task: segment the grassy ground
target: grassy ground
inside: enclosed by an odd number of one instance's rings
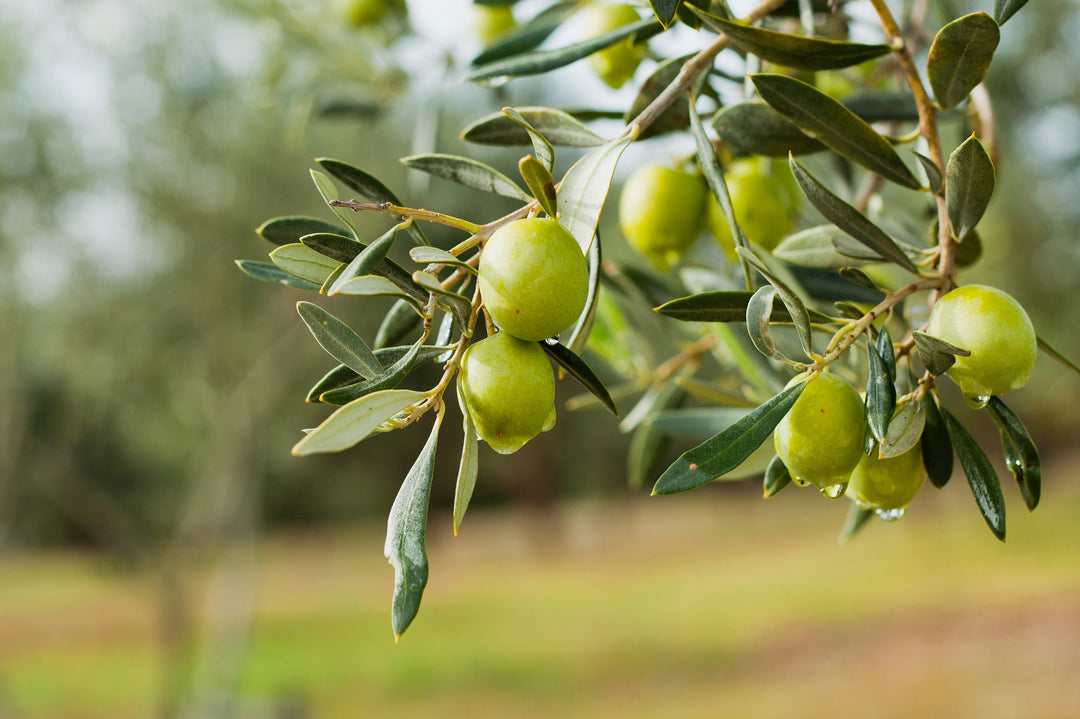
[[[849,546],[835,541],[847,504],[792,489],[767,502],[714,487],[691,495],[577,506],[542,516],[509,513],[469,516],[458,539],[451,538],[445,517],[434,516],[430,534],[432,576],[419,618],[397,646],[388,627],[392,572],[382,557],[382,526],[363,527],[351,533],[276,537],[256,547],[201,560],[189,574],[199,637],[186,681],[202,699],[191,716],[213,716],[214,700],[231,695],[244,716],[377,717],[906,717],[1080,717],[1080,493],[1048,481],[1043,506],[1029,516],[1009,486],[1009,541],[999,544],[985,527],[960,476],[945,492],[924,491],[903,521],[889,525],[876,520]],[[80,555],[38,555],[0,560],[0,717],[77,719],[151,717],[163,689],[155,585],[149,577],[131,577]],[[1070,472],[1047,468],[1050,479]]]

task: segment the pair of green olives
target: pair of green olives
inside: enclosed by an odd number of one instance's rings
[[[647,258],[659,271],[666,271],[684,255],[697,238],[703,226],[716,237],[729,259],[735,259],[735,244],[726,218],[701,175],[651,163],[638,169],[626,181],[620,200],[619,219],[622,233],[632,247]],[[759,157],[734,160],[725,173],[725,181],[737,220],[750,241],[770,252],[792,228],[799,201],[799,194],[790,171],[785,164]]]
[[[527,218],[508,223],[496,231],[485,243],[478,268],[478,284],[486,312],[501,331],[469,346],[462,358],[459,389],[480,438],[501,454],[512,454],[536,435],[551,428],[555,421],[553,372],[546,353],[539,343],[573,325],[585,307],[588,291],[588,268],[576,239],[554,219]]]

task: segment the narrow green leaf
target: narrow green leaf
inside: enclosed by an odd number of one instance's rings
[[[543,210],[551,217],[556,217],[557,207],[557,196],[550,170],[530,154],[519,161],[519,170],[532,196],[536,198]]]
[[[412,296],[403,292],[392,282],[384,277],[376,275],[366,275],[350,279],[337,289],[337,294],[367,296],[387,296],[398,297],[410,303],[418,314],[422,312],[423,303]]]
[[[956,238],[965,238],[975,227],[983,215],[989,203],[995,187],[995,169],[990,157],[982,143],[973,134],[953,152],[948,161],[946,171],[946,201],[950,222]]]
[[[319,290],[320,285],[297,277],[281,269],[273,263],[247,260],[236,260],[235,264],[245,274],[255,279],[266,282],[277,283],[301,289],[314,290]]]
[[[582,358],[560,343],[551,344],[545,341],[539,343],[546,353],[582,385],[586,389],[596,397],[609,412],[618,417],[618,411],[609,392],[601,380],[585,362]]]
[[[812,227],[787,237],[772,251],[773,256],[791,264],[828,270],[838,270],[852,265],[852,258],[840,253],[837,249],[835,242],[840,237],[848,239],[847,234],[832,224]]]
[[[917,106],[911,93],[906,90],[902,91],[882,91],[860,92],[844,98],[842,104],[849,110],[867,123],[888,122],[918,122],[919,118]]]
[[[622,419],[618,427],[620,432],[625,433],[633,431],[647,420],[651,416],[655,415],[659,408],[666,407],[679,392],[679,388],[673,383],[669,382],[655,383],[650,384],[634,406]]]
[[[957,356],[965,357],[970,355],[970,351],[956,346],[937,338],[915,330],[913,336],[917,353],[920,359],[928,371],[935,376],[939,376],[945,373],[954,363]]]
[[[754,293],[749,291],[710,291],[672,300],[653,309],[657,312],[666,317],[683,321],[704,322],[745,322],[747,306]],[[791,315],[782,302],[780,307],[774,306],[769,321],[774,324],[792,322]],[[819,312],[808,310],[810,321],[821,324],[832,322],[831,318]]]
[[[637,490],[644,486],[646,479],[653,476],[653,469],[665,444],[669,441],[665,434],[654,427],[651,422],[642,422],[634,431],[631,439],[627,457],[627,477],[629,489]]]
[[[460,327],[468,327],[472,309],[470,299],[464,296],[443,288],[437,277],[427,272],[419,271],[413,273],[414,282],[423,288],[436,295],[441,303],[448,305]]]
[[[943,109],[949,109],[960,103],[983,80],[1000,39],[1000,32],[997,22],[986,13],[976,12],[962,17],[947,24],[937,34],[930,49],[927,62],[927,74],[936,100]]]
[[[783,355],[778,351],[769,334],[769,319],[774,301],[777,295],[776,288],[771,285],[765,285],[756,290],[747,305],[746,318],[747,332],[755,347],[764,355],[773,359],[783,359]]]
[[[324,392],[354,383],[361,377],[358,374],[343,364],[338,364],[318,381],[309,391],[306,397],[305,401],[309,403],[315,403],[319,402],[319,398]]]
[[[636,117],[675,80],[687,60],[694,55],[690,54],[665,59],[659,63],[652,73],[639,88],[638,93],[630,107],[622,116],[623,123],[629,124]],[[680,96],[655,120],[638,136],[639,140],[685,128],[689,123],[689,104],[686,94]]]
[[[379,373],[364,381],[351,384],[324,392],[319,397],[320,402],[335,405],[345,405],[367,395],[397,387],[413,369],[419,352],[422,346],[421,342],[416,342],[406,354],[384,370],[380,367]]]
[[[316,170],[312,169],[310,175],[317,189],[324,201],[333,212],[344,222],[351,228],[355,230],[352,223],[351,210],[344,208],[331,205],[331,202],[339,200],[340,196],[337,187],[330,178],[325,174]]]
[[[1080,376],[1080,366],[1074,363],[1048,344],[1042,337],[1037,336],[1037,342],[1039,349],[1057,361]]]
[[[790,484],[792,479],[789,471],[779,456],[775,456],[768,465],[765,472],[763,482],[763,495],[766,500],[773,497]]]
[[[591,243],[589,251],[586,257],[589,273],[588,280],[588,289],[585,306],[579,318],[571,330],[564,344],[578,355],[584,350],[596,318],[600,293],[600,282],[602,274],[602,244],[598,238]]]
[[[981,448],[963,425],[944,408],[940,408],[948,434],[980,510],[987,524],[996,537],[1001,541],[1005,541],[1006,525],[1005,506],[999,480],[991,463]]]
[[[367,173],[345,162],[329,158],[316,158],[316,162],[328,172],[360,196],[365,201],[375,203],[383,203],[388,202],[394,205],[401,206],[401,202],[396,195],[379,180]],[[408,231],[417,244],[427,245],[431,244],[419,226],[414,223],[408,227]],[[347,213],[352,211],[344,208],[337,208]]]
[[[889,374],[886,364],[878,350],[873,344],[868,343],[868,354],[869,372],[867,382],[866,409],[866,421],[873,437],[879,442],[883,442],[895,409],[896,395],[895,386]]]
[[[1041,494],[1041,462],[1037,448],[1026,428],[1017,415],[998,397],[994,396],[989,401],[987,409],[1000,431],[1007,467],[1017,480],[1024,501],[1029,510],[1034,510],[1039,502]]]
[[[649,420],[658,430],[677,437],[697,442],[701,442],[726,429],[747,415],[752,408],[738,407],[691,407],[656,411]]]
[[[299,243],[278,246],[270,254],[270,258],[277,267],[286,272],[303,280],[316,284],[321,287],[331,273],[339,267],[340,263],[330,259]]]
[[[1017,12],[1027,4],[1028,0],[995,0],[994,17],[998,25],[1002,25]]]
[[[897,375],[895,352],[887,326],[883,326],[877,337],[876,344],[876,348],[884,362],[890,379],[895,382]],[[874,289],[878,289],[869,277],[865,277],[868,286]]]
[[[400,162],[407,167],[427,173],[475,189],[527,202],[530,197],[513,180],[497,170],[485,164],[468,158],[445,154],[433,154],[415,155],[401,158]]]
[[[713,21],[721,29],[731,42],[747,52],[752,53],[765,60],[783,66],[808,70],[831,70],[849,67],[888,54],[893,49],[888,45],[880,44],[870,45],[787,34],[714,17]]]
[[[406,225],[402,223],[393,227],[369,245],[348,264],[340,273],[327,290],[328,295],[337,294],[344,285],[353,278],[371,274],[383,263],[395,240],[400,229]]]
[[[434,462],[443,414],[439,413],[428,439],[402,484],[390,511],[384,554],[394,568],[395,578],[392,605],[392,627],[396,642],[415,618],[428,580],[429,569],[426,548],[427,515],[434,470]]]
[[[912,152],[921,165],[928,179],[928,186],[931,192],[937,194],[942,187],[943,175],[941,168],[933,160],[914,150]]]
[[[763,101],[748,100],[722,107],[713,117],[712,124],[721,139],[744,153],[780,157],[813,153],[826,149],[822,143],[808,136],[794,124]]]
[[[467,270],[474,274],[477,272],[476,268],[466,262],[459,259],[451,253],[436,247],[430,246],[417,246],[410,249],[409,254],[411,259],[415,262],[421,264],[435,264],[459,267]]]
[[[478,473],[478,443],[476,429],[470,413],[463,399],[463,393],[461,389],[461,373],[457,377],[457,389],[456,393],[463,420],[463,445],[455,488],[453,515],[453,531],[455,536],[459,534],[460,527],[472,497]]]
[[[298,302],[297,311],[320,346],[335,359],[363,377],[370,378],[382,372],[382,367],[369,347],[348,325],[319,306],[308,302]]]
[[[841,542],[846,542],[853,538],[867,523],[874,515],[873,510],[861,507],[857,504],[852,502],[849,507],[847,516],[839,538]]]
[[[315,453],[340,451],[351,447],[369,436],[383,423],[408,406],[425,398],[427,393],[409,390],[387,390],[362,397],[338,409],[316,428],[304,436],[292,449],[292,455],[301,456]]]
[[[953,468],[953,446],[939,409],[930,392],[923,394],[920,402],[925,415],[925,424],[921,439],[921,450],[925,469],[932,484],[938,488],[944,487],[950,479]]]
[[[797,383],[783,390],[778,394],[717,435],[685,453],[663,473],[654,486],[653,494],[669,494],[691,490],[717,479],[735,468],[749,457],[770,435],[797,399],[805,387],[805,383]]]
[[[567,0],[556,4],[538,13],[535,17],[509,32],[494,44],[473,58],[470,64],[475,68],[509,57],[515,56],[538,47],[579,7],[580,3],[573,0]]]
[[[384,317],[376,334],[373,346],[376,350],[396,345],[414,330],[421,322],[421,317],[412,301],[397,300]]]
[[[504,115],[523,127],[529,135],[536,158],[550,174],[554,167],[554,149],[550,141],[534,127],[515,109],[511,107],[504,107],[502,111]]]
[[[523,118],[538,132],[554,145],[578,147],[591,147],[603,145],[606,141],[570,114],[554,108],[532,106],[515,108],[518,114]],[[475,121],[462,131],[460,139],[477,144],[504,145],[531,145],[532,138],[526,129],[503,113],[498,112]]]
[[[926,421],[926,415],[922,408],[922,404],[918,402],[908,402],[901,406],[891,420],[884,438],[879,445],[879,458],[884,459],[900,456],[908,451],[918,443],[924,432]]]
[[[585,154],[568,170],[560,184],[558,198],[558,220],[576,239],[583,252],[587,253],[594,237],[617,163],[622,153],[631,142],[632,137],[622,137],[611,141]]]
[[[791,318],[803,350],[808,358],[813,355],[810,319],[807,309],[796,293],[768,266],[767,261],[752,250],[745,247],[737,247],[736,250],[740,257],[745,259],[775,287]]]
[[[757,74],[750,76],[762,99],[813,138],[817,139],[838,154],[904,187],[920,189],[921,185],[900,158],[889,142],[864,121],[841,104],[808,84],[784,75],[770,74]]]
[[[896,242],[854,207],[841,199],[826,188],[797,161],[792,157],[789,162],[796,180],[803,192],[822,215],[861,243],[881,256],[916,274],[918,270],[912,261]]]
[[[317,233],[302,237],[300,242],[323,255],[346,264],[353,262],[367,247],[365,243],[340,235],[325,233]],[[384,257],[373,269],[371,273],[386,277],[405,293],[422,302],[427,296],[412,282],[410,273],[392,260]]]
[[[693,378],[683,377],[675,377],[675,383],[689,394],[710,403],[723,406],[749,408],[756,406],[754,402],[746,398],[743,394],[735,392],[717,383],[701,381]]]
[[[681,0],[649,0],[650,5],[656,17],[665,28],[669,27],[675,18],[676,12],[681,4]]]
[[[284,216],[268,220],[256,230],[257,234],[276,245],[299,243],[302,236],[316,233],[332,233],[342,235],[348,235],[350,231],[317,218],[305,216]]]
[[[464,77],[466,81],[496,80],[544,73],[568,65],[596,52],[616,44],[631,36],[636,36],[639,43],[665,29],[654,18],[650,17],[620,27],[595,37],[554,50],[531,52],[487,64],[477,68]]]

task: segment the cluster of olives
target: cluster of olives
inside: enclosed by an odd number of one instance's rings
[[[815,484],[828,494],[839,496],[843,491],[863,508],[872,509],[885,518],[898,517],[920,489],[926,476],[919,442],[900,456],[885,458],[864,454],[864,402],[849,381],[827,372],[808,377],[804,375],[792,381],[806,381],[806,387],[774,432],[775,450],[796,484]],[[1022,387],[1027,382],[1036,357],[1037,341],[1030,319],[1019,303],[1003,291],[980,285],[968,285],[951,291],[938,300],[931,311],[928,333],[971,353],[958,358],[947,373],[967,398],[980,398],[983,405],[989,397]]]
[[[511,222],[498,229],[486,242],[479,263],[478,287],[488,316],[502,330],[469,346],[462,357],[459,390],[479,436],[499,453],[512,454],[540,432],[549,430],[555,423],[553,370],[540,343],[571,326],[584,309],[588,291],[588,270],[583,253],[573,236],[554,219],[529,218]]]
[[[632,247],[651,261],[658,270],[666,271],[686,253],[705,227],[714,235],[730,259],[735,259],[735,244],[726,218],[701,174],[650,163],[638,169],[628,179],[620,196],[619,219],[622,233]],[[768,158],[739,158],[729,164],[725,178],[736,219],[750,242],[770,252],[792,228],[800,196],[790,171],[785,163],[775,163]]]

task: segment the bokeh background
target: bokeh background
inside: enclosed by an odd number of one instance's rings
[[[625,108],[634,92],[611,93],[579,65],[493,89],[461,83],[468,59],[479,50],[465,0],[409,0],[411,31],[349,27],[331,2],[275,0],[7,0],[0,5],[0,718],[475,716],[1075,717],[1080,714],[1080,484],[1077,480],[1080,379],[1043,357],[1029,386],[1010,399],[1043,451],[1043,506],[1028,516],[1008,475],[1009,541],[1002,546],[987,531],[962,480],[922,493],[899,524],[875,523],[848,546],[835,541],[846,507],[797,491],[763,502],[757,482],[711,486],[689,496],[652,500],[626,483],[627,438],[599,411],[561,412],[557,428],[509,458],[483,451],[477,494],[460,537],[453,538],[449,522],[456,457],[440,459],[428,531],[433,573],[418,621],[397,646],[388,627],[392,572],[381,555],[386,513],[425,433],[398,432],[334,457],[291,458],[288,448],[326,412],[303,402],[307,387],[331,366],[295,314],[300,292],[249,280],[232,264],[235,258],[261,259],[269,248],[253,231],[266,218],[286,214],[326,215],[306,173],[316,156],[337,157],[371,172],[414,204],[486,222],[512,208],[499,200],[406,172],[396,158],[417,152],[467,153],[512,173],[518,153],[464,146],[457,134],[468,122],[508,104]],[[1080,256],[1080,85],[1076,78],[1080,13],[1072,0],[1042,0],[1009,21],[988,79],[1003,154],[992,212],[980,227],[987,254],[962,280],[993,283],[1016,295],[1030,311],[1040,334],[1070,358],[1080,357],[1074,317]],[[685,139],[643,142],[626,153],[617,181],[637,162],[693,151]],[[338,301],[331,309],[371,337],[375,313]],[[948,3],[950,12],[993,9],[985,1]],[[613,229],[604,249],[626,255]],[[975,423],[990,447],[994,428]],[[521,0],[526,18],[538,3]]]

